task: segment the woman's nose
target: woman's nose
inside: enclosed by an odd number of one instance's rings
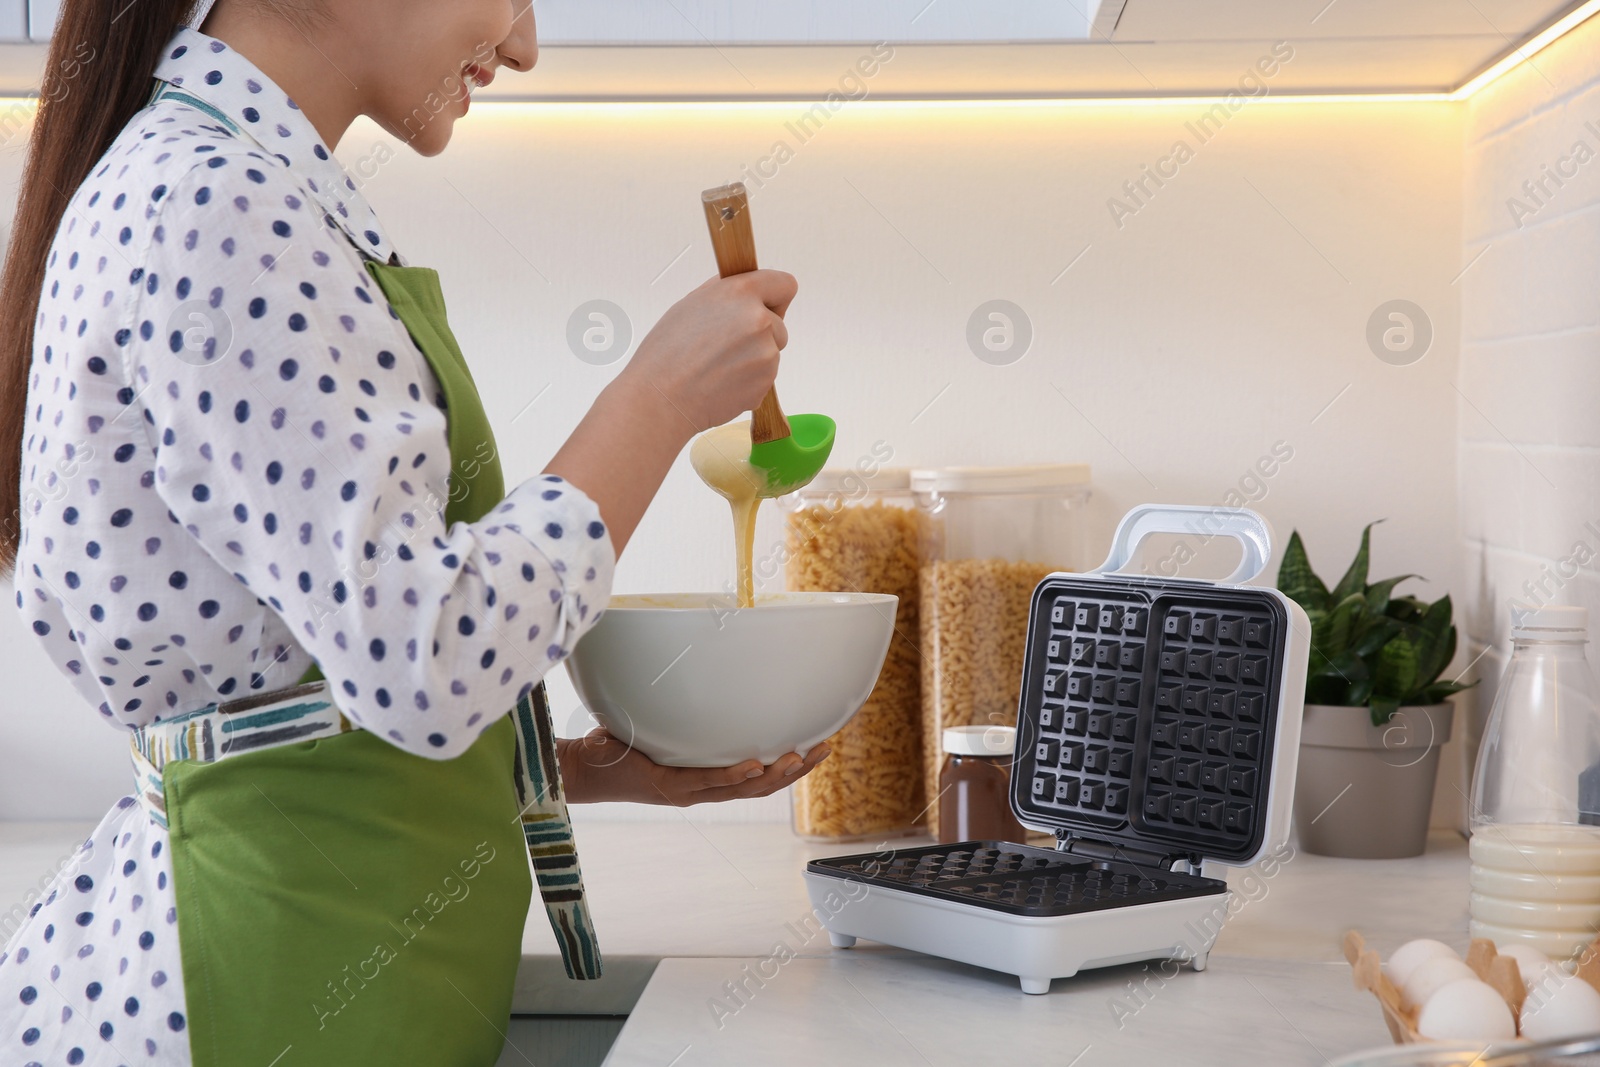
[[[513,11],[511,31],[497,49],[503,65],[520,72],[526,72],[534,67],[538,57],[538,49],[533,0],[511,0]]]

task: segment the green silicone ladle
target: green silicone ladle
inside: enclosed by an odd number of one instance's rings
[[[780,406],[774,386],[752,412],[750,465],[766,472],[767,484],[760,496],[777,497],[808,485],[829,459],[837,428],[833,419],[821,414],[802,414],[786,417]],[[757,269],[747,192],[741,182],[705,191],[702,200],[721,277],[727,277]]]

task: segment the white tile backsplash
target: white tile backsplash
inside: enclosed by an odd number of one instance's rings
[[[1600,290],[1593,282],[1600,274],[1600,24],[1590,22],[1468,102],[1463,233],[1474,250],[1487,240],[1490,250],[1468,276],[1462,303],[1461,389],[1466,398],[1460,418],[1462,527],[1464,537],[1485,542],[1491,574],[1499,576],[1478,594],[1496,604],[1495,623],[1539,563],[1570,553],[1588,521],[1600,524],[1600,503],[1594,490],[1600,471]],[[1505,201],[1527,195],[1521,187],[1579,141],[1588,142],[1597,157],[1568,167],[1576,172],[1519,228],[1511,224]],[[1581,582],[1564,590],[1578,596]]]
[[[1600,202],[1600,183],[1585,178],[1589,171],[1600,167],[1600,85],[1590,85],[1562,100],[1532,111],[1524,120],[1481,135],[1469,150],[1477,167],[1464,178],[1468,201],[1486,195],[1488,210],[1479,214],[1469,213],[1464,237],[1469,244],[1496,239]],[[1491,106],[1475,97],[1470,105],[1478,115]],[[1505,92],[1498,84],[1479,96]]]
[[[1493,650],[1473,671],[1484,682],[1465,699],[1479,724],[1489,711],[1502,655],[1509,650],[1509,612],[1514,600],[1584,605],[1592,611],[1592,627],[1600,622],[1600,413],[1600,175],[1600,24],[1593,20],[1467,102],[1462,231],[1469,257],[1487,244],[1490,249],[1464,280],[1461,308],[1460,384],[1464,396],[1459,421],[1460,532],[1465,543],[1462,621],[1475,651],[1487,645]],[[1591,562],[1562,578],[1559,571],[1576,551]],[[1537,209],[1516,222],[1506,203],[1513,198]],[[1535,206],[1522,183],[1544,179],[1546,188]],[[1560,187],[1548,175],[1567,158]],[[1593,155],[1580,165],[1575,146],[1581,143]]]
[[[1579,330],[1533,336],[1513,336],[1494,341],[1464,341],[1459,383],[1462,393],[1485,411],[1494,410],[1492,422],[1482,417],[1460,421],[1460,439],[1473,442],[1535,441],[1566,447],[1600,447],[1600,374],[1593,373],[1600,356],[1600,330]]]

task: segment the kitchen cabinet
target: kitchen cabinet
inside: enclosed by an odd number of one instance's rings
[[[60,14],[61,0],[24,0],[26,8],[26,23],[25,38],[34,41],[41,42],[49,40]]]
[[[28,0],[0,0],[0,43],[14,43],[23,42],[28,39]]]
[[[1042,41],[1085,40],[1096,28],[1095,16],[1103,11],[1112,26],[1123,0],[1092,0],[1064,5],[1057,0],[968,0],[962,3],[934,0],[886,0],[868,5],[854,0],[814,0],[800,5],[784,0],[611,0],[603,5],[584,0],[543,0],[536,8],[541,38],[551,45],[809,45],[888,41],[896,43]]]

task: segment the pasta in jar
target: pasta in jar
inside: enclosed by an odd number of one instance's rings
[[[794,830],[803,837],[827,840],[886,838],[914,832],[926,823],[927,796],[922,769],[919,579],[924,521],[909,501],[905,471],[882,470],[870,477],[854,471],[826,471],[804,491],[786,499],[786,583],[788,590],[890,593],[899,598],[895,629],[881,673],[867,701],[849,723],[828,740],[832,754],[793,787]]]
[[[924,790],[931,800],[937,796],[944,730],[955,726],[1015,726],[1032,593],[1050,572],[1081,569],[1083,513],[1089,493],[1087,465],[1059,464],[1027,467],[948,467],[911,471],[911,490],[928,522],[919,585]]]

